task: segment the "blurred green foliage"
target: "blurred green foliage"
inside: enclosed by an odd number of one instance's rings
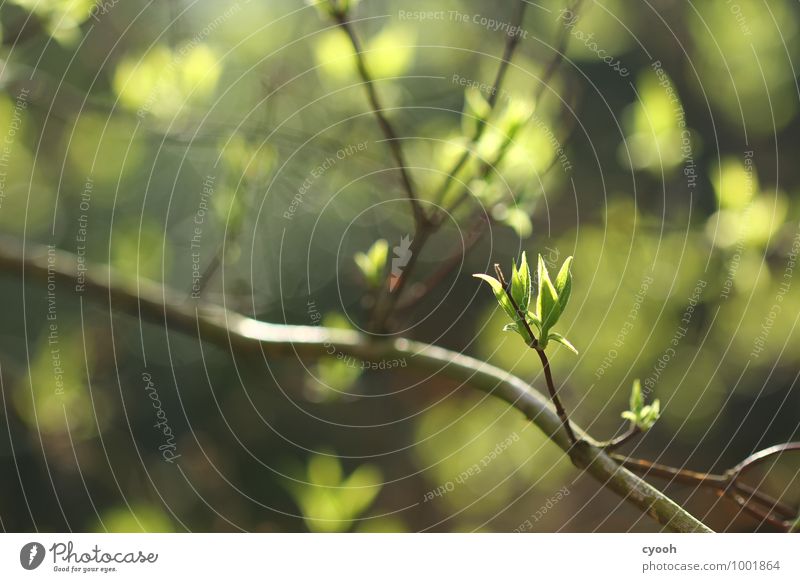
[[[578,357],[556,344],[547,349],[572,418],[600,439],[621,430],[635,377],[651,403],[657,394],[663,414],[636,451],[701,468],[731,465],[756,448],[796,437],[800,399],[796,381],[800,295],[792,280],[798,237],[797,106],[798,6],[786,0],[719,3],[587,1],[575,26],[567,29],[567,56],[536,103],[532,98],[565,25],[559,7],[528,6],[521,41],[492,114],[486,102],[507,37],[472,20],[475,14],[509,23],[514,3],[363,0],[351,15],[388,118],[397,128],[423,205],[450,204],[468,194],[419,256],[414,282],[427,278],[464,243],[473,216],[493,221],[487,235],[435,290],[401,315],[403,335],[444,345],[498,365],[544,389],[539,360],[517,337],[501,332],[508,318],[470,275],[539,252],[552,273],[573,254],[571,305],[559,318],[559,331],[581,349]],[[296,2],[117,2],[13,0],[1,6],[0,225],[2,233],[80,253],[92,264],[110,264],[126,276],[159,280],[190,302],[194,281],[204,281],[203,298],[267,321],[319,326],[308,302],[327,324],[358,329],[367,325],[372,296],[363,283],[391,268],[393,248],[414,231],[404,192],[363,90],[348,37],[310,6]],[[2,273],[0,359],[4,403],[0,513],[7,530],[183,531],[194,530],[328,531],[513,530],[564,485],[573,491],[535,529],[581,531],[655,528],[572,470],[561,452],[510,408],[440,375],[419,375],[414,368],[368,369],[331,355],[318,361],[237,354],[95,305],[85,295],[59,282],[56,299],[63,392],[55,392],[46,284]],[[151,373],[182,457],[175,465],[164,461],[153,407],[142,386],[142,371]],[[784,465],[764,477],[764,486],[777,493],[796,490],[796,465]],[[712,526],[748,530],[753,524],[721,504],[712,514]],[[481,123],[487,123],[471,158],[454,177],[445,176]],[[513,435],[520,437],[456,486],[456,479]],[[399,11],[444,11],[441,19],[400,18]],[[684,501],[701,514],[716,501],[695,495]],[[623,76],[597,53],[601,50],[631,73]],[[449,483],[453,490],[426,502],[426,494]]]

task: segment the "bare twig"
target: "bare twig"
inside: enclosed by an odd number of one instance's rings
[[[625,433],[624,433],[618,437],[600,443],[601,447],[610,452],[630,441],[641,433],[641,429],[635,424],[631,423]]]
[[[768,457],[782,452],[800,450],[800,443],[787,443],[769,448],[752,455],[723,474],[697,472],[655,463],[641,459],[634,459],[614,454],[610,455],[623,466],[638,473],[657,477],[684,484],[713,489],[719,495],[731,499],[750,514],[784,531],[790,531],[791,521],[799,514],[796,509],[740,481],[741,467],[747,467]]]
[[[216,306],[200,303],[188,305],[179,294],[147,280],[132,281],[106,267],[89,265],[84,278],[86,295],[108,304],[110,308],[157,322],[168,331],[174,329],[228,349],[276,357],[283,355],[321,357],[333,345],[347,355],[367,360],[383,357],[409,358],[420,372],[433,372],[474,387],[505,401],[521,412],[559,447],[568,452],[574,464],[592,476],[603,486],[617,493],[668,529],[681,532],[708,532],[712,531],[665,495],[620,465],[603,451],[592,444],[591,438],[575,426],[581,441],[574,445],[562,429],[561,419],[549,406],[547,399],[522,380],[506,371],[462,354],[431,345],[400,338],[385,342],[375,342],[354,331],[312,326],[295,326],[261,322]],[[0,272],[49,284],[51,277],[55,284],[74,287],[78,279],[78,260],[73,254],[60,251],[48,252],[48,247],[27,243],[24,258],[20,246],[4,239],[0,244]]]
[[[554,404],[558,415],[571,442],[575,444],[577,439],[572,429],[566,412],[557,394],[552,375],[549,361],[543,349],[536,347],[535,349],[539,356],[542,364],[550,397]]]
[[[480,240],[485,232],[485,227],[490,219],[485,214],[478,212],[468,235],[461,246],[446,259],[438,267],[425,281],[415,284],[409,291],[405,300],[398,303],[397,310],[407,309],[415,305],[443,280],[453,269],[461,263],[467,254]]]
[[[741,507],[744,511],[757,519],[761,522],[766,522],[780,530],[788,532],[791,525],[789,521],[778,518],[768,511],[750,503],[747,499],[736,493],[731,491],[723,491],[717,493],[731,499]]]
[[[800,451],[800,442],[790,442],[776,445],[755,453],[749,456],[730,470],[738,477],[738,476],[745,471],[750,469],[768,458],[785,452]]]
[[[569,38],[569,29],[565,25],[560,31],[556,43],[555,54],[547,66],[534,93],[534,102],[538,104],[544,90],[548,85],[553,75],[562,61],[566,50]],[[576,0],[570,8],[568,9],[575,18],[578,14],[583,0]]]
[[[386,325],[409,279],[410,275],[417,263],[423,247],[435,229],[430,222],[421,228],[417,230],[409,248],[409,260],[393,289],[389,292],[388,285],[384,285],[377,297],[375,307],[372,314],[369,330],[380,333],[385,331]]]
[[[395,130],[385,115],[383,106],[377,93],[374,81],[367,67],[361,44],[345,11],[338,10],[333,13],[338,24],[348,37],[354,50],[358,72],[363,82],[372,109],[398,167],[405,190],[412,209],[414,220],[418,230],[430,221],[419,201],[405,159],[401,143]]]

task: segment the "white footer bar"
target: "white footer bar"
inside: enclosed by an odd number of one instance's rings
[[[800,580],[800,536],[787,534],[456,534],[28,534],[0,534],[0,580],[88,580],[166,580],[173,576],[199,575],[204,580],[225,576],[224,582],[255,579],[266,580],[318,580],[326,582],[456,580],[460,582],[498,580],[575,580],[585,576],[589,579],[646,580]]]

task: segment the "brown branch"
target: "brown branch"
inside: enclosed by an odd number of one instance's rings
[[[790,442],[772,446],[766,449],[757,452],[749,456],[730,470],[737,476],[764,461],[768,458],[785,452],[800,451],[800,442]]]
[[[631,458],[615,454],[610,455],[623,466],[631,470],[641,474],[646,474],[665,479],[689,485],[710,486],[720,488],[728,487],[729,479],[723,475],[718,475],[707,473],[697,472],[656,463],[642,459]]]
[[[382,110],[375,89],[364,60],[358,39],[344,11],[339,11],[334,14],[337,21],[347,34],[356,53],[359,72],[367,88],[371,103],[385,134],[391,143],[397,145],[393,150],[396,159],[401,168],[409,197],[412,201],[415,223],[415,232],[409,262],[405,267],[400,280],[391,293],[384,289],[379,293],[371,315],[369,329],[378,333],[385,333],[387,325],[418,262],[419,256],[428,240],[441,226],[443,219],[442,212],[434,212],[430,219],[419,205],[407,174],[402,150],[392,127],[382,114]],[[489,100],[490,110],[494,108],[502,83],[514,52],[519,42],[519,35],[510,35],[507,40],[492,92]],[[520,0],[515,18],[517,27],[521,24],[527,4],[524,0]],[[479,138],[483,131],[484,123],[478,125],[473,142]],[[447,176],[443,192],[447,190],[447,184],[454,172],[450,171]],[[441,196],[437,195],[432,199],[439,200]]]
[[[735,481],[731,487],[754,501],[773,510],[778,512],[787,518],[791,518],[797,515],[797,511],[787,504],[771,497],[746,484]]]
[[[441,264],[425,281],[415,284],[409,291],[410,295],[403,301],[398,302],[397,310],[403,310],[411,308],[427,295],[432,289],[439,285],[450,272],[463,261],[466,255],[480,240],[485,232],[485,227],[489,219],[482,213],[478,212],[478,218],[475,220],[464,243]]]
[[[766,522],[780,530],[784,531],[788,531],[790,526],[790,522],[776,517],[771,513],[757,506],[750,504],[749,501],[736,493],[731,491],[718,491],[719,495],[729,497],[747,513],[759,520],[761,522]]]
[[[346,33],[354,50],[358,72],[362,80],[373,112],[383,133],[400,172],[402,181],[411,207],[414,220],[418,230],[424,225],[428,224],[430,220],[421,205],[418,198],[410,175],[401,144],[396,132],[384,113],[384,108],[377,93],[374,80],[368,70],[360,42],[346,13],[341,10],[336,10],[333,15],[341,29]]]
[[[747,467],[768,457],[786,451],[800,450],[800,443],[788,443],[774,446],[754,454],[723,474],[705,473],[654,463],[646,460],[630,458],[614,454],[610,456],[626,468],[641,474],[653,476],[684,484],[713,489],[719,495],[731,499],[752,515],[785,531],[790,530],[790,521],[798,515],[798,511],[787,504],[739,481],[742,466]],[[776,512],[781,516],[775,517]]]
[[[557,394],[553,379],[549,362],[544,350],[537,347],[535,349],[539,356],[542,364],[550,397],[554,404],[558,415],[571,442],[575,444],[577,439],[572,429],[566,412]]]
[[[635,423],[631,423],[627,431],[618,437],[600,443],[600,446],[609,452],[613,451],[631,440],[643,432]]]
[[[393,289],[389,291],[388,284],[384,285],[377,297],[375,307],[372,313],[369,329],[376,333],[384,333],[387,328],[387,324],[404,289],[417,263],[423,247],[436,228],[431,223],[427,223],[421,229],[417,230],[409,247],[409,260]]]
[[[425,373],[439,373],[503,400],[521,412],[555,444],[569,453],[573,464],[587,472],[603,486],[617,493],[669,530],[683,532],[708,532],[712,531],[665,495],[620,465],[602,450],[593,445],[590,437],[576,426],[575,431],[582,439],[574,446],[563,431],[560,418],[550,407],[546,398],[518,377],[485,362],[440,347],[400,338],[384,342],[375,342],[354,331],[312,326],[298,326],[261,322],[216,306],[202,303],[187,303],[182,296],[155,283],[144,280],[132,281],[105,267],[90,265],[85,273],[85,293],[90,297],[108,304],[109,308],[158,323],[167,331],[176,330],[221,347],[269,357],[290,356],[323,357],[331,344],[344,354],[366,360],[384,357],[412,359],[413,368]],[[76,256],[63,251],[48,252],[47,247],[30,243],[26,244],[24,257],[19,245],[2,238],[0,242],[0,273],[22,278],[24,284],[31,280],[74,287],[78,279],[79,268]]]

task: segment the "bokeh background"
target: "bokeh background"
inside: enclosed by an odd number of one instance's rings
[[[436,289],[397,317],[397,332],[490,361],[545,389],[538,358],[510,333],[488,290],[470,276],[527,252],[555,266],[574,254],[574,298],[559,327],[581,351],[554,350],[553,369],[573,419],[599,439],[620,431],[632,381],[638,377],[663,407],[663,419],[627,453],[696,470],[724,470],[758,449],[796,438],[800,419],[800,285],[794,279],[800,240],[798,4],[789,0],[708,2],[586,0],[572,23],[560,2],[529,3],[493,121],[476,149],[490,160],[516,122],[534,111],[486,182],[469,182],[474,163],[459,177],[472,192],[421,253],[414,278],[421,281],[462,245],[476,211],[491,220],[484,237]],[[127,278],[160,281],[191,303],[198,290],[204,299],[265,321],[361,328],[368,322],[365,282],[352,257],[382,238],[396,246],[414,228],[394,162],[369,107],[346,35],[314,7],[297,1],[125,0],[5,0],[0,7],[0,226],[4,243],[43,244],[77,254],[86,266],[109,264]],[[49,286],[9,271],[0,273],[0,378],[2,382],[0,524],[5,531],[657,531],[658,526],[572,467],[562,452],[512,408],[447,378],[415,372],[413,358],[375,371],[339,359],[257,358],[117,312],[68,285]],[[517,2],[362,0],[351,14],[365,57],[425,205],[465,146],[498,67]],[[669,484],[667,492],[717,530],[770,530],[711,493]],[[797,504],[798,459],[785,456],[749,477],[767,492]],[[557,53],[560,34],[569,40],[564,58],[534,103],[543,74]],[[490,463],[462,478],[494,450]]]

